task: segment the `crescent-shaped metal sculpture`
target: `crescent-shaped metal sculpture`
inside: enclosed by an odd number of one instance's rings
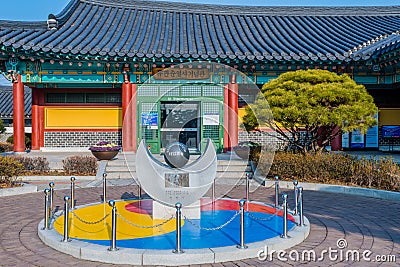
[[[142,140],[138,148],[136,159],[136,172],[142,189],[153,199],[165,205],[173,207],[179,201],[182,205],[187,206],[195,202],[205,195],[213,183],[217,170],[217,160],[215,148],[210,139],[208,139],[205,151],[201,156],[192,163],[180,168],[172,168],[154,158],[147,148],[145,140]]]

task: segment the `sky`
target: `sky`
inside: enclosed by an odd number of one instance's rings
[[[47,20],[48,14],[52,13],[56,15],[60,13],[67,5],[72,0],[20,0],[8,1],[2,0],[2,4],[0,10],[0,20],[29,21],[43,21]],[[237,0],[168,0],[171,2],[183,2],[205,4],[241,5],[268,6],[387,6],[400,5],[400,0],[337,0],[301,0],[253,0],[249,1]],[[2,75],[0,75],[0,85],[10,85],[10,83],[4,79]],[[154,1],[164,1],[162,0],[151,0]]]
[[[52,13],[56,15],[61,12],[64,7],[71,1],[69,0],[17,0],[11,1],[2,0],[0,12],[0,20],[10,20],[43,21],[47,20],[48,14]],[[168,0],[171,2],[184,2],[195,3],[218,4],[241,5],[279,6],[376,6],[374,5],[383,6],[400,5],[400,0],[319,0],[253,0],[249,1],[237,0]],[[152,0],[155,1],[162,1],[160,0]]]

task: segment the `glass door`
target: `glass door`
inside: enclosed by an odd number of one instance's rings
[[[163,152],[168,145],[173,142],[180,142],[186,145],[189,149],[190,153],[199,153],[200,133],[200,117],[199,102],[188,102],[166,101],[161,103],[160,108],[161,126],[160,130],[161,134],[161,152]]]

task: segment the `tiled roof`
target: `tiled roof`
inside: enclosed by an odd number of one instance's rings
[[[12,87],[3,86],[1,87],[0,88],[0,118],[12,118],[13,116],[13,91]],[[32,105],[32,93],[30,88],[28,87],[24,87],[24,105],[25,105],[24,109],[25,117],[31,117]]]
[[[48,30],[46,22],[20,22],[0,21],[0,45],[33,52],[43,52],[50,56],[57,54],[62,56],[79,55],[90,57],[163,58],[172,58],[262,60],[290,60],[301,61],[308,60],[317,61],[334,60],[345,61],[365,59],[379,55],[383,52],[382,47],[387,45],[387,38],[400,29],[400,6],[384,7],[252,7],[192,4],[159,1],[121,0],[74,0],[57,16],[58,30]],[[392,44],[389,49],[400,49]],[[371,45],[371,40],[378,40]]]

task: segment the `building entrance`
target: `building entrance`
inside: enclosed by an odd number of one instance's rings
[[[200,124],[200,102],[190,102],[168,101],[162,101],[160,104],[160,113],[161,125],[160,129],[161,137],[161,152],[163,152],[170,143],[176,142],[180,142],[186,145],[189,149],[190,153],[200,153],[200,135],[201,129]]]

